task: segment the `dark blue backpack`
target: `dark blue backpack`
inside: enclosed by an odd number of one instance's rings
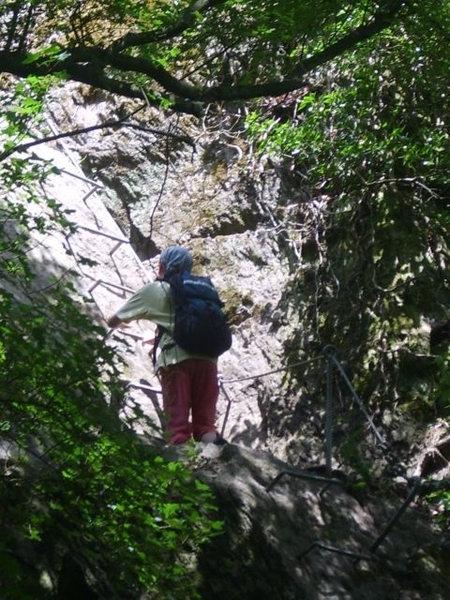
[[[223,304],[210,278],[192,275],[187,272],[182,272],[163,279],[170,284],[174,313],[174,330],[171,336],[176,344],[188,352],[211,358],[217,358],[231,347],[232,341],[231,330],[223,310]],[[163,328],[159,327],[155,349],[163,332]]]

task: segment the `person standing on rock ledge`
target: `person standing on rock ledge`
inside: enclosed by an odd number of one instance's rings
[[[169,444],[181,444],[186,442],[192,437],[197,441],[220,445],[226,443],[217,431],[215,426],[216,406],[219,392],[217,368],[217,359],[198,355],[189,352],[174,343],[172,338],[174,309],[171,293],[170,284],[161,278],[184,272],[190,273],[193,265],[192,256],[186,248],[179,246],[172,246],[163,250],[160,257],[158,279],[145,285],[139,290],[113,315],[106,320],[110,328],[119,328],[132,321],[142,319],[154,322],[165,330],[160,342],[161,351],[155,361],[155,369],[161,384],[164,410],[167,416],[166,431]]]

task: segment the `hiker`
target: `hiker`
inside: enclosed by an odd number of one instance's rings
[[[186,248],[179,246],[171,246],[162,251],[160,258],[158,277],[154,282],[146,284],[139,290],[113,315],[107,319],[108,326],[112,328],[121,327],[133,320],[144,319],[154,322],[164,331],[159,342],[160,351],[157,357],[154,351],[155,370],[161,384],[164,410],[167,416],[166,431],[169,444],[183,444],[192,437],[197,441],[220,445],[226,443],[217,431],[215,424],[216,405],[219,391],[217,371],[217,358],[204,356],[187,351],[176,344],[171,336],[174,326],[174,309],[170,284],[165,280],[183,273],[190,274],[193,262],[191,254]]]

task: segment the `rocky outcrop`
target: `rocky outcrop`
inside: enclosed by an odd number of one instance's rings
[[[448,541],[431,527],[425,515],[410,507],[410,502],[420,490],[412,487],[388,491],[380,498],[379,490],[364,489],[339,471],[327,479],[323,469],[298,470],[264,452],[252,451],[238,445],[227,445],[220,451],[206,447],[200,453],[194,466],[199,477],[210,484],[215,492],[225,526],[225,533],[211,542],[204,550],[199,559],[198,569],[202,576],[201,597],[205,600],[218,598],[258,600],[262,598],[324,600],[328,598],[343,600],[380,600],[444,599],[449,580],[445,565],[449,555]]]
[[[83,227],[69,242],[97,262],[97,266],[83,269],[83,279],[98,308],[99,320],[119,307],[130,292],[156,276],[158,255],[163,247],[176,243],[187,244],[194,254],[197,272],[211,276],[222,296],[233,327],[233,348],[221,359],[220,367],[223,383],[218,418],[222,427],[227,414],[225,426],[227,436],[255,447],[266,447],[267,435],[263,422],[262,403],[282,381],[283,371],[270,374],[270,380],[259,375],[283,368],[283,340],[297,324],[296,318],[283,323],[277,308],[291,267],[280,253],[276,223],[269,228],[263,225],[271,219],[271,207],[275,206],[279,189],[278,178],[258,183],[258,174],[249,174],[250,165],[242,159],[241,141],[226,139],[226,135],[215,136],[194,127],[191,122],[161,125],[156,114],[149,111],[136,129],[131,119],[127,127],[99,130],[63,141],[58,147],[61,154],[73,163],[63,171],[77,173],[69,178],[71,190],[82,185],[81,197],[88,195],[73,217]],[[79,129],[104,121],[102,113],[108,99],[92,99],[85,88],[73,87],[62,103],[57,96],[48,108],[52,127]],[[158,388],[142,337],[152,337],[152,326],[146,323],[137,325],[124,336],[133,346],[127,350],[128,372],[123,374],[125,380]],[[153,406],[145,391],[134,385],[127,390],[152,412]],[[108,114],[122,115],[133,110],[131,106],[116,106],[108,103]],[[59,193],[71,207],[75,205],[74,197]],[[120,239],[130,240],[129,248]],[[117,342],[122,334],[114,334]]]

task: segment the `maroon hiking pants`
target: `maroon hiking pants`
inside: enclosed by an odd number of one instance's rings
[[[205,433],[216,432],[215,424],[216,408],[219,390],[216,364],[210,360],[193,358],[159,369],[158,374],[161,384],[164,410],[167,418],[166,429],[170,444],[177,444],[186,442],[191,436],[200,441]]]

